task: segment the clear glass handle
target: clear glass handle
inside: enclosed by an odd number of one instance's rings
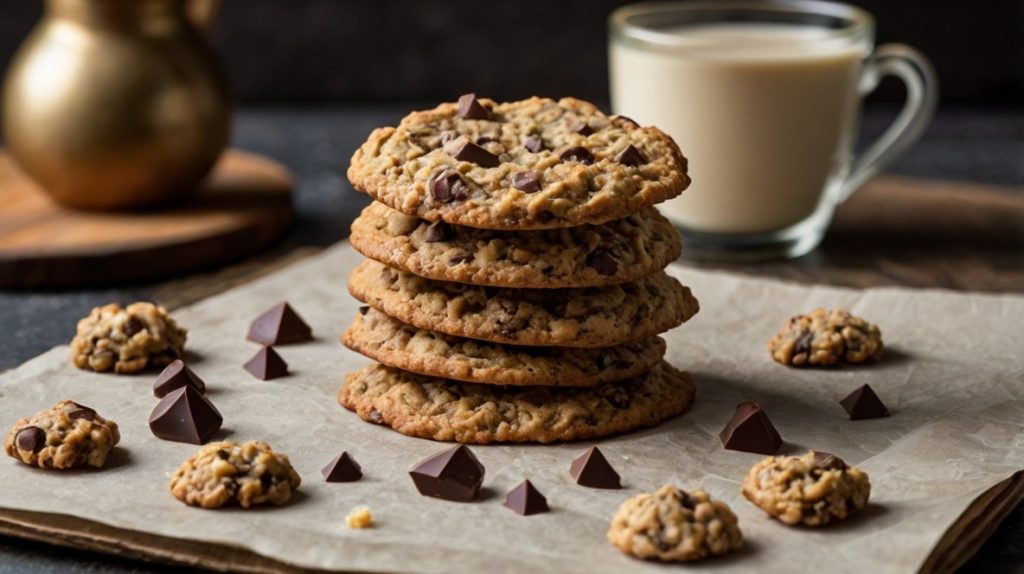
[[[876,88],[883,77],[891,75],[900,78],[906,86],[907,96],[905,104],[897,117],[884,133],[855,159],[850,173],[840,189],[839,202],[845,201],[861,186],[909,149],[923,134],[934,113],[938,97],[938,86],[937,77],[929,60],[917,50],[904,44],[887,44],[877,48],[865,63],[860,85],[861,94],[868,94]]]

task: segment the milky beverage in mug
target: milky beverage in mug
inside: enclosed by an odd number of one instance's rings
[[[655,125],[672,135],[690,161],[691,187],[678,198],[663,205],[661,210],[672,220],[690,230],[708,233],[748,234],[775,231],[804,221],[832,198],[847,173],[859,106],[859,83],[862,60],[868,55],[866,46],[827,41],[829,29],[809,25],[766,23],[691,24],[664,31],[694,40],[692,46],[669,52],[638,48],[623,42],[613,43],[610,49],[613,109],[646,125]]]

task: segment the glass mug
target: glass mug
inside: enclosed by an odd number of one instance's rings
[[[906,45],[888,44],[873,50],[874,22],[871,14],[854,6],[811,0],[699,0],[682,2],[634,4],[612,12],[609,54],[613,112],[628,116],[644,125],[655,125],[672,135],[688,158],[693,184],[680,196],[660,208],[683,232],[688,253],[698,258],[749,260],[801,256],[820,244],[836,206],[919,139],[935,110],[938,83],[926,57]],[[905,105],[890,127],[855,159],[852,150],[857,133],[862,99],[888,74],[900,78],[908,88]]]

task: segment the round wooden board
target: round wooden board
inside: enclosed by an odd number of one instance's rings
[[[256,253],[278,240],[293,222],[292,177],[285,167],[267,158],[238,150],[227,150],[194,197],[185,202],[157,209],[120,213],[79,212],[60,208],[17,169],[8,155],[0,151],[0,288],[59,288],[110,285],[157,279],[219,265]]]

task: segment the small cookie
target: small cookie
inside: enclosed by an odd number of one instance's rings
[[[834,519],[842,519],[866,505],[870,494],[869,476],[858,468],[849,466],[836,456],[823,452],[811,451],[802,456],[786,456],[768,457],[751,468],[742,484],[741,491],[745,497],[769,515],[789,525],[819,526],[827,524]]]
[[[741,549],[743,541],[736,516],[726,504],[711,497],[703,489],[690,493],[666,484],[653,493],[640,494],[625,501],[619,508],[611,523],[607,536],[609,542],[625,554],[639,558],[666,561],[690,561],[728,553]]]
[[[287,456],[273,451],[267,443],[260,441],[249,441],[239,444],[228,441],[207,444],[180,466],[170,481],[170,489],[175,498],[188,505],[210,509],[235,504],[247,508],[267,503],[281,505],[286,503],[301,483],[300,475],[293,469]]]
[[[501,387],[458,382],[427,377],[380,365],[372,365],[347,375],[339,396],[339,402],[365,420],[390,427],[406,435],[445,441],[482,444],[497,442],[533,442],[544,443],[602,437],[654,425],[685,412],[693,400],[696,390],[689,375],[661,362],[647,375],[627,381],[594,387]]]
[[[16,422],[4,441],[4,451],[10,456],[26,464],[49,469],[69,469],[88,465],[98,468],[103,466],[110,451],[121,440],[117,424],[100,416],[95,410],[65,399],[47,410]]]
[[[375,309],[364,306],[357,315],[352,326],[342,335],[342,342],[349,348],[386,365],[425,375],[476,383],[502,385],[591,386],[624,380],[644,374],[660,362],[667,346],[659,336],[613,347],[593,349],[511,346],[446,335],[408,325]]]
[[[558,101],[538,97],[501,104],[464,95],[463,114],[456,103],[445,103],[432,110],[415,112],[403,118],[398,127],[377,128],[353,156],[347,176],[356,189],[393,208],[424,219],[481,228],[513,230],[546,229],[601,223],[621,218],[680,194],[689,184],[687,161],[671,137],[653,127],[642,128],[625,117],[608,117],[590,103],[566,97]]]
[[[660,270],[679,257],[682,247],[682,238],[669,221],[652,208],[600,225],[584,225],[570,228],[506,233],[428,221],[407,215],[375,202],[366,208],[352,225],[350,243],[362,254],[390,266],[431,279],[480,285],[525,288],[557,288],[601,286],[635,281]]]
[[[187,331],[177,325],[164,308],[148,302],[136,302],[124,308],[117,304],[94,308],[88,316],[79,321],[76,335],[71,343],[72,361],[78,368],[100,372],[113,371],[120,374],[136,373],[150,366],[162,367],[182,357]]]
[[[368,260],[361,263],[349,276],[349,291],[357,299],[397,319],[420,328],[457,336],[515,345],[577,347],[581,348],[606,347],[651,337],[679,325],[694,315],[700,307],[690,291],[663,271],[634,283],[584,289],[538,290],[485,287],[427,280],[413,274],[387,267],[375,261]]]
[[[858,363],[881,360],[883,344],[879,327],[840,309],[827,310],[819,308],[806,315],[798,315],[791,318],[769,342],[769,351],[774,361],[791,366],[830,366],[842,361],[848,363]]]

